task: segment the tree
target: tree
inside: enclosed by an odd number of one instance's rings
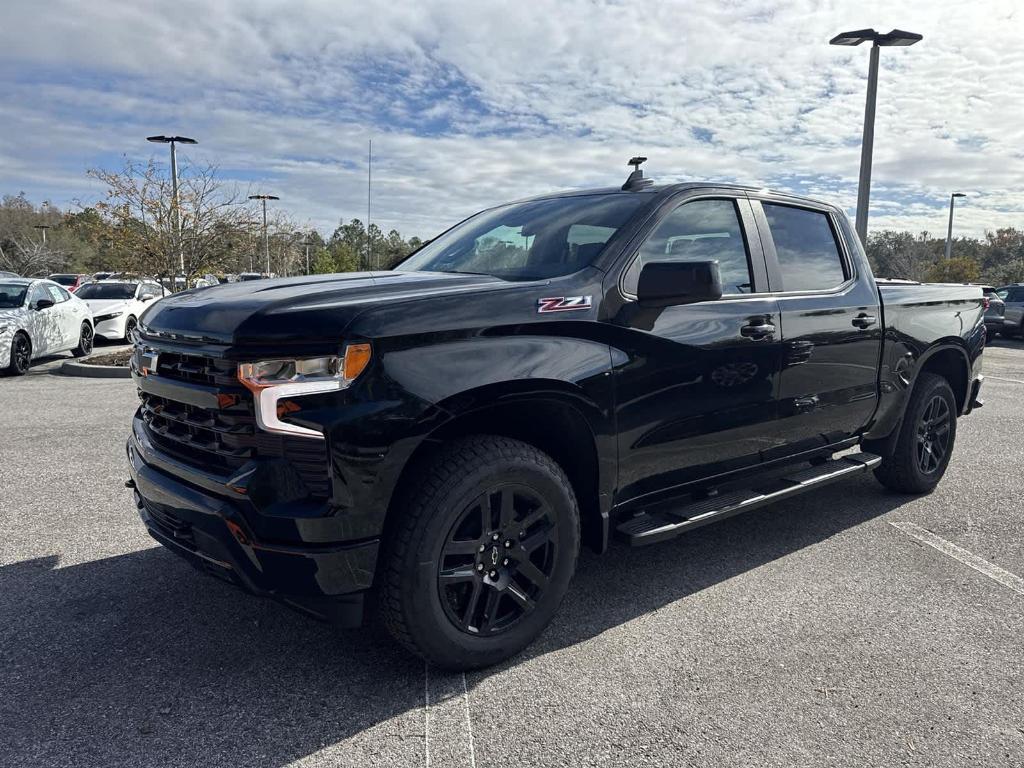
[[[972,258],[967,256],[943,259],[934,264],[927,273],[927,280],[933,282],[960,283],[970,283],[979,281],[981,272],[979,264]]]
[[[182,165],[179,174],[180,241],[173,225],[171,183],[152,159],[144,164],[126,160],[120,171],[90,170],[89,174],[107,186],[105,199],[94,207],[107,226],[113,260],[120,270],[144,275],[168,276],[181,274],[180,259],[184,262],[185,283],[191,284],[197,276],[235,265],[240,257],[240,246],[250,239],[256,219],[251,203],[237,187],[227,187],[218,180],[216,166],[195,167],[187,163]]]

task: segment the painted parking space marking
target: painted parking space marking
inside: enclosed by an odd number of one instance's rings
[[[991,379],[999,381],[1007,382],[1011,383],[1024,384],[1024,381],[994,375],[986,374],[986,379]]]
[[[424,759],[426,768],[445,768],[449,766],[461,768],[476,768],[474,744],[467,681],[464,673],[455,674],[430,669],[429,665],[425,665],[424,686]]]
[[[891,525],[906,534],[971,568],[1019,594],[1024,595],[1024,579],[958,546],[911,522],[890,522]]]

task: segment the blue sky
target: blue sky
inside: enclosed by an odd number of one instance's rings
[[[166,153],[143,138],[155,133],[192,135],[201,141],[186,158],[219,165],[222,177],[247,191],[277,194],[292,220],[330,232],[340,218],[366,217],[366,141],[374,145],[374,221],[426,238],[485,205],[550,190],[622,183],[630,155],[646,154],[648,175],[660,180],[715,179],[767,185],[820,196],[854,208],[868,49],[830,47],[826,41],[837,32],[865,27],[910,29],[925,36],[914,48],[882,50],[871,227],[944,233],[948,194],[955,189],[970,194],[957,213],[958,230],[975,235],[1000,226],[1024,226],[1024,13],[1007,2],[847,2],[740,0],[719,3],[561,0],[522,2],[202,2],[152,3],[7,0],[0,35],[0,88],[4,125],[0,135],[0,189],[69,207],[102,194],[85,170]]]

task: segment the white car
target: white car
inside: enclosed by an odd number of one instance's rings
[[[92,314],[86,303],[54,282],[42,279],[14,278],[0,278],[0,368],[14,375],[25,374],[33,358],[70,350],[77,358],[92,352],[94,333]]]
[[[92,312],[95,324],[95,333],[108,340],[131,339],[138,324],[138,318],[153,302],[164,295],[164,290],[157,282],[149,280],[104,280],[86,284],[79,288],[75,295],[86,302]]]

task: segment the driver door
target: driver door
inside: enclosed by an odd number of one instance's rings
[[[778,302],[767,291],[766,268],[750,205],[744,197],[718,196],[684,200],[651,227],[618,284],[625,300],[611,321],[619,329],[612,344],[627,355],[628,360],[616,369],[616,400],[619,447],[619,503],[760,463],[763,451],[770,448],[777,412],[777,394],[782,358],[781,331]],[[644,262],[717,260],[724,290],[720,300],[646,309],[635,300],[638,278]]]

